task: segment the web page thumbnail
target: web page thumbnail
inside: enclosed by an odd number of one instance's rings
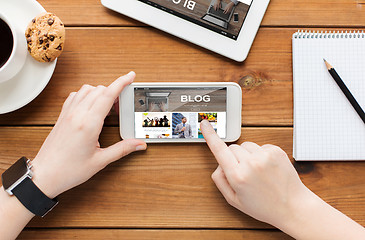
[[[171,121],[171,113],[161,113],[149,112],[145,112],[143,113],[135,113],[135,124],[137,124],[140,126],[136,126],[136,138],[171,138],[172,136]]]
[[[197,138],[197,113],[182,112],[180,113],[172,113],[172,133],[173,133],[172,137],[175,138]]]
[[[199,127],[201,122],[201,121],[206,120],[210,123],[213,128],[217,133],[219,137],[224,138],[226,137],[226,112],[202,112],[198,113],[198,121]],[[198,138],[204,138],[200,128],[198,128]]]
[[[162,88],[135,88],[134,93],[135,125],[135,134],[136,138],[173,138],[177,139],[190,138],[201,138],[201,133],[199,136],[199,127],[202,120],[208,120],[221,138],[225,138],[226,132],[226,99],[227,89],[223,87],[189,88]]]
[[[252,2],[252,0],[137,0],[159,9],[196,24],[233,39],[236,40],[240,32]]]

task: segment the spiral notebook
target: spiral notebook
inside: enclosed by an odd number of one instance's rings
[[[327,71],[323,59],[327,60],[336,70],[363,109],[365,110],[365,32],[306,32],[300,31],[293,34],[292,40],[293,54],[293,72],[294,106],[293,158],[298,161],[315,160],[365,160],[365,125],[350,103]]]

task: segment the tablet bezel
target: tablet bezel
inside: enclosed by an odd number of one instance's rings
[[[223,141],[228,142],[232,142],[238,140],[241,134],[241,124],[242,92],[241,88],[237,83],[223,82],[199,82],[193,83],[179,82],[169,83],[162,82],[158,83],[134,83],[124,88],[119,97],[119,108],[120,136],[124,139],[130,139],[135,137],[134,92],[135,87],[141,88],[147,87],[151,88],[156,87],[172,87],[176,88],[197,87],[227,87],[227,95],[226,102],[227,106],[226,111],[226,138],[222,138]],[[150,143],[159,143],[166,142],[164,143],[198,142],[205,142],[205,139],[174,139],[140,139]]]
[[[105,7],[137,20],[171,34],[227,57],[239,62],[245,61],[257,32],[270,0],[253,0],[237,39],[237,40],[232,39],[196,24],[183,19],[179,17],[146,4],[137,0],[125,0],[121,1],[117,0],[101,0],[101,2]]]

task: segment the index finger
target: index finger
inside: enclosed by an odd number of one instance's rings
[[[136,74],[132,71],[125,75],[120,77],[109,85],[105,90],[102,96],[96,101],[92,107],[93,112],[100,114],[103,118],[103,120],[112,107],[114,103],[115,99],[117,99],[119,95],[126,86],[133,82],[134,79]]]
[[[134,79],[136,75],[135,72],[131,71],[126,75],[120,77],[109,85],[107,88],[108,95],[112,97],[113,99],[113,104],[114,102],[114,101],[119,95],[126,86],[133,82]]]
[[[223,141],[219,137],[211,125],[207,120],[203,120],[201,123],[201,130],[206,141],[209,147],[216,159],[219,164],[222,168],[225,173],[226,173],[234,169],[238,166],[238,162],[235,156]]]

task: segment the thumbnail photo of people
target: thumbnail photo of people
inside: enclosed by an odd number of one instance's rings
[[[142,127],[170,127],[170,119],[166,116],[169,114],[157,113],[142,113]]]
[[[135,129],[136,131],[136,138],[171,138],[172,133],[171,124],[171,113],[157,112],[142,112],[138,113],[135,113],[135,124],[139,126]]]
[[[183,113],[172,113],[172,133],[173,133],[172,137],[175,138],[196,138],[197,136],[196,131],[197,133],[197,120],[196,113],[189,113],[185,112]]]

